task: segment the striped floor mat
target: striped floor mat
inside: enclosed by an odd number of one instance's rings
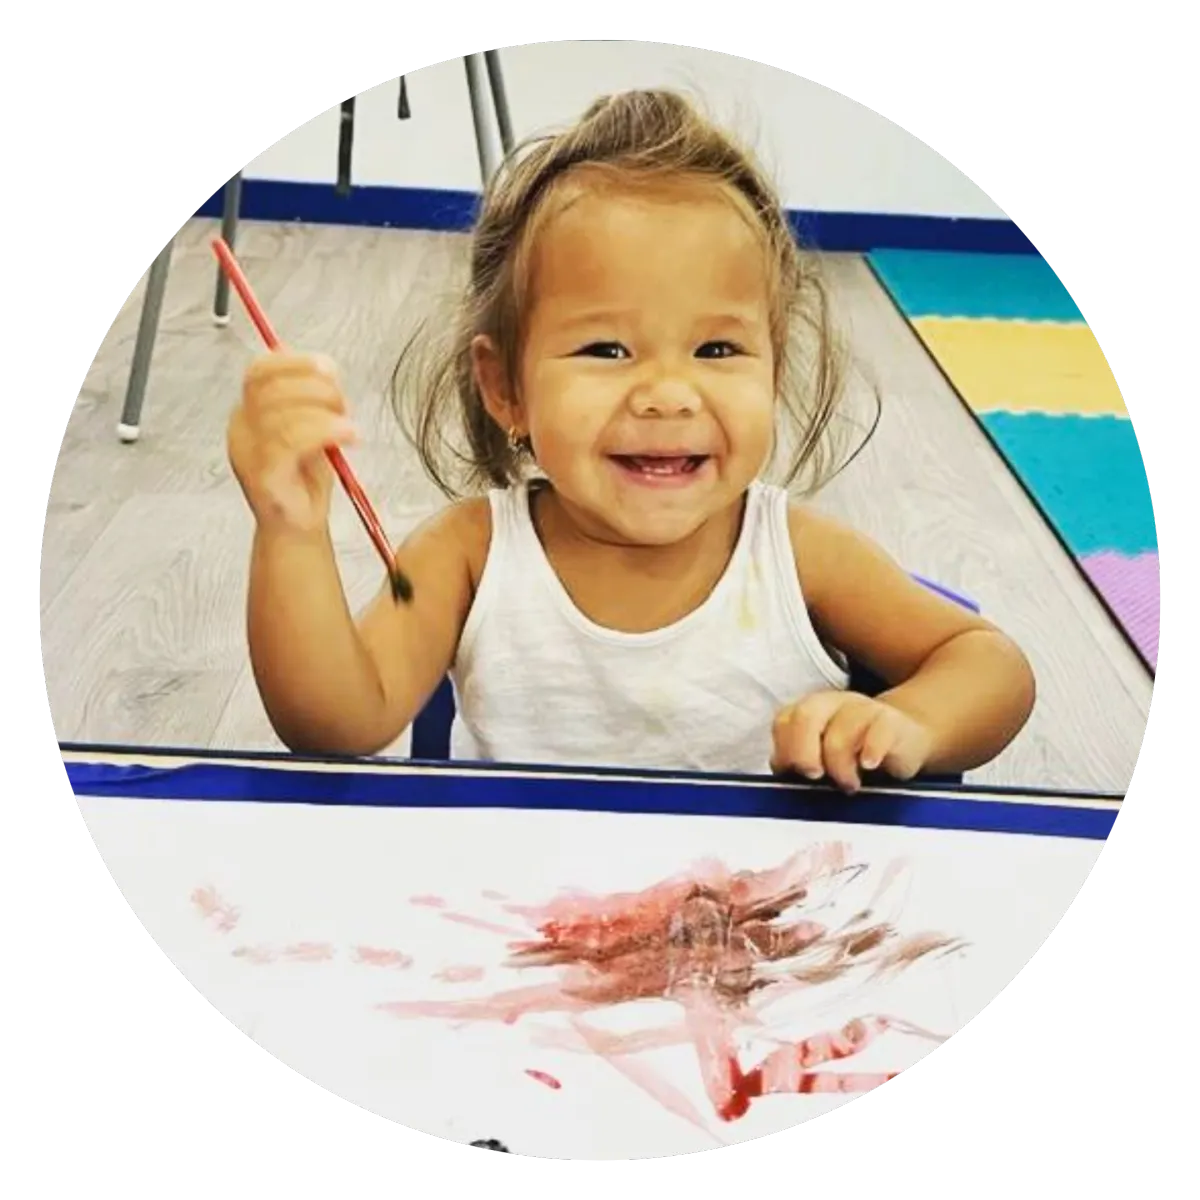
[[[1157,665],[1159,625],[1159,566],[1154,519],[1141,455],[1126,408],[1097,342],[1058,277],[1039,256],[887,250],[867,257],[878,278],[1099,594],[1152,671]]]

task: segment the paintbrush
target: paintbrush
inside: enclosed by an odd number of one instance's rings
[[[396,565],[395,556],[381,523],[339,447],[330,446],[325,449],[326,455],[385,565],[395,601],[410,601],[413,593],[410,580]],[[221,268],[238,295],[265,345],[272,351],[279,350],[281,343],[255,296],[231,249],[222,237],[216,237],[212,244]]]

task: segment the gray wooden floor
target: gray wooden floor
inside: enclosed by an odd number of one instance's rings
[[[223,331],[210,321],[214,269],[210,221],[192,221],[177,242],[138,444],[123,446],[115,438],[141,299],[141,284],[119,312],[88,373],[65,434],[48,507],[43,550],[41,607],[44,663],[56,732],[61,740],[252,750],[279,747],[258,701],[246,658],[243,615],[251,521],[224,457],[224,424],[257,339],[239,310]],[[1023,646],[1039,679],[1039,704],[1029,726],[1004,755],[972,777],[984,782],[1123,791],[1129,782],[1148,715],[1151,679],[859,258],[832,255],[827,262],[840,315],[864,375],[881,389],[885,411],[869,449],[820,497],[820,504],[875,537],[910,569],[967,592]],[[397,350],[415,318],[461,269],[465,240],[461,236],[401,231],[248,224],[239,232],[239,256],[282,337],[294,346],[327,352],[338,360],[367,443],[352,454],[355,467],[395,541],[441,502],[396,428],[385,394]],[[334,513],[335,540],[351,603],[364,602],[381,581],[378,562],[352,511],[339,494]]]

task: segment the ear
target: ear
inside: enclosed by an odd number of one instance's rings
[[[492,339],[484,335],[478,335],[471,341],[471,355],[473,375],[485,408],[488,413],[506,435],[515,430],[517,436],[525,436],[524,414],[520,403],[512,393],[504,369],[500,353]]]

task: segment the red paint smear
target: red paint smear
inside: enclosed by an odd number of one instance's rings
[[[644,1065],[630,1059],[624,1052],[628,1038],[621,1035],[608,1034],[590,1027],[573,1018],[572,1027],[585,1046],[607,1062],[611,1067],[657,1102],[667,1111],[690,1123],[702,1132],[712,1136],[698,1110],[679,1089]]]
[[[485,972],[483,968],[475,965],[454,965],[444,968],[435,974],[435,978],[444,982],[455,983],[476,981],[483,978]]]
[[[505,926],[465,914],[450,912],[444,912],[439,915],[445,920],[508,937],[524,937],[524,931]]]
[[[283,950],[283,956],[294,961],[313,963],[328,961],[334,957],[334,950],[332,946],[326,943],[319,943],[303,942],[288,947]]]
[[[240,910],[222,899],[211,886],[197,887],[191,895],[191,900],[203,918],[213,920],[216,928],[221,932],[230,932],[236,925],[240,917]]]
[[[244,945],[236,947],[231,953],[235,957],[241,958],[256,965],[262,965],[274,962],[280,957],[294,962],[309,963],[318,963],[331,960],[335,953],[334,949],[329,943],[317,943],[303,942],[288,946],[281,951],[277,951],[269,947]]]
[[[553,1076],[545,1072],[534,1069],[526,1069],[525,1073],[531,1078],[554,1090],[561,1090],[561,1082]]]
[[[421,1017],[457,1020],[487,1020],[513,1024],[522,1016],[537,1013],[585,1011],[592,1006],[585,1002],[564,996],[560,987],[554,983],[510,990],[487,998],[437,1001],[410,1001],[388,1002],[381,1005],[380,1009],[401,1017]]]
[[[444,908],[447,902],[441,897],[434,895],[418,895],[410,897],[409,903],[416,906],[436,908]]]
[[[924,1033],[892,1018],[871,1017],[782,1046],[747,1070],[739,1059],[735,1037],[740,1026],[762,1024],[758,1012],[774,992],[817,986],[861,970],[872,976],[903,969],[921,957],[958,948],[956,940],[928,932],[905,938],[890,924],[872,919],[870,907],[897,877],[889,866],[869,905],[835,929],[806,917],[783,921],[794,909],[821,907],[831,893],[856,881],[868,868],[848,861],[847,847],[835,844],[811,849],[768,871],[734,873],[717,861],[702,862],[689,875],[668,879],[641,892],[607,895],[565,894],[540,907],[508,906],[507,910],[530,921],[539,935],[511,944],[511,967],[555,969],[556,981],[460,1002],[404,1001],[381,1006],[397,1016],[514,1022],[528,1014],[553,1012],[577,1014],[642,999],[670,999],[684,1010],[683,1028],[628,1035],[603,1034],[575,1019],[572,1023],[580,1041],[681,1117],[702,1124],[688,1100],[671,1085],[623,1059],[653,1045],[687,1040],[694,1048],[704,1087],[716,1115],[728,1122],[745,1115],[754,1099],[770,1094],[850,1093],[877,1087],[896,1073],[842,1073],[812,1068],[854,1056],[885,1032]],[[505,928],[452,912],[446,918],[506,935]]]
[[[412,966],[413,958],[397,950],[364,946],[356,946],[354,950],[354,961],[359,964],[371,966],[401,969],[406,969]]]

